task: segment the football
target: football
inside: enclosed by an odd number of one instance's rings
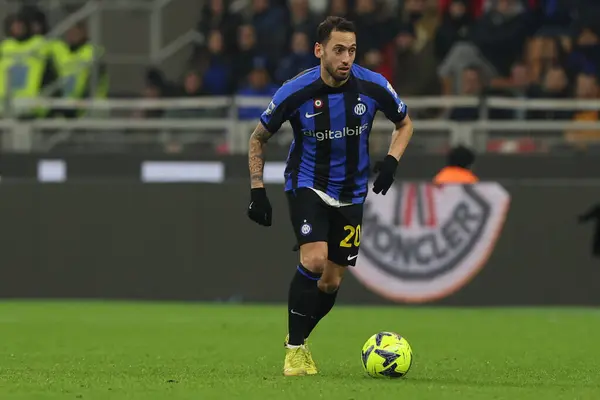
[[[380,378],[399,378],[405,376],[409,371],[411,367],[413,359],[413,355],[411,347],[407,340],[398,334],[393,332],[380,332],[370,337],[365,343],[362,349],[362,363],[365,370],[369,376]]]

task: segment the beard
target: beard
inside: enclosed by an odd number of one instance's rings
[[[327,72],[334,80],[338,82],[342,82],[348,78],[348,74],[344,75],[330,64],[326,63],[324,63],[324,67]]]

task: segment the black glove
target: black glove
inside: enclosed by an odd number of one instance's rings
[[[394,181],[394,176],[397,168],[398,162],[394,156],[387,155],[384,160],[375,164],[374,172],[379,174],[376,179],[373,186],[373,191],[377,194],[381,193],[385,195],[393,183]]]
[[[248,207],[247,213],[249,218],[260,225],[267,226],[271,226],[272,222],[272,208],[270,203],[267,197],[265,188],[255,188],[251,190],[251,201]]]

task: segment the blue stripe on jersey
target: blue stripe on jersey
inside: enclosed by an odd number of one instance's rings
[[[315,131],[315,118],[306,118],[306,114],[314,114],[315,110],[313,101],[307,101],[299,109],[299,117],[305,127],[294,133],[294,134],[303,135],[303,145],[304,149],[298,171],[298,187],[313,187],[314,185],[316,162],[316,153],[317,139],[313,136],[304,135],[303,129],[310,131]]]
[[[387,83],[388,83],[386,79],[380,74],[363,67],[357,64],[353,64],[352,68],[352,72],[355,77],[359,79],[372,82],[380,85],[386,87]]]
[[[368,191],[368,182],[370,166],[369,143],[369,135],[372,125],[373,119],[377,110],[377,104],[375,100],[368,96],[361,94],[361,101],[367,105],[368,112],[361,117],[361,122],[368,125],[367,133],[360,135],[359,150],[359,159],[357,169],[358,173],[356,174],[355,181],[356,186],[353,192],[354,198],[354,202],[362,203],[364,198],[360,195]]]
[[[347,142],[345,129],[355,129],[355,127],[346,127],[346,111],[344,105],[344,93],[332,94],[328,96],[329,100],[330,120],[330,135],[334,137],[342,136],[331,140],[331,155],[330,160],[329,183],[326,193],[334,198],[339,199],[346,176],[346,148]]]

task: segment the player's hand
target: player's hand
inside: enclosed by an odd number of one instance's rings
[[[373,191],[377,194],[382,193],[382,195],[385,195],[393,183],[395,174],[398,164],[398,160],[394,157],[388,154],[384,159],[384,160],[376,163],[374,168],[374,172],[378,174],[373,186]]]
[[[248,207],[247,213],[249,218],[255,222],[263,226],[271,226],[272,222],[272,208],[267,196],[265,188],[252,188],[251,191],[251,201]]]

